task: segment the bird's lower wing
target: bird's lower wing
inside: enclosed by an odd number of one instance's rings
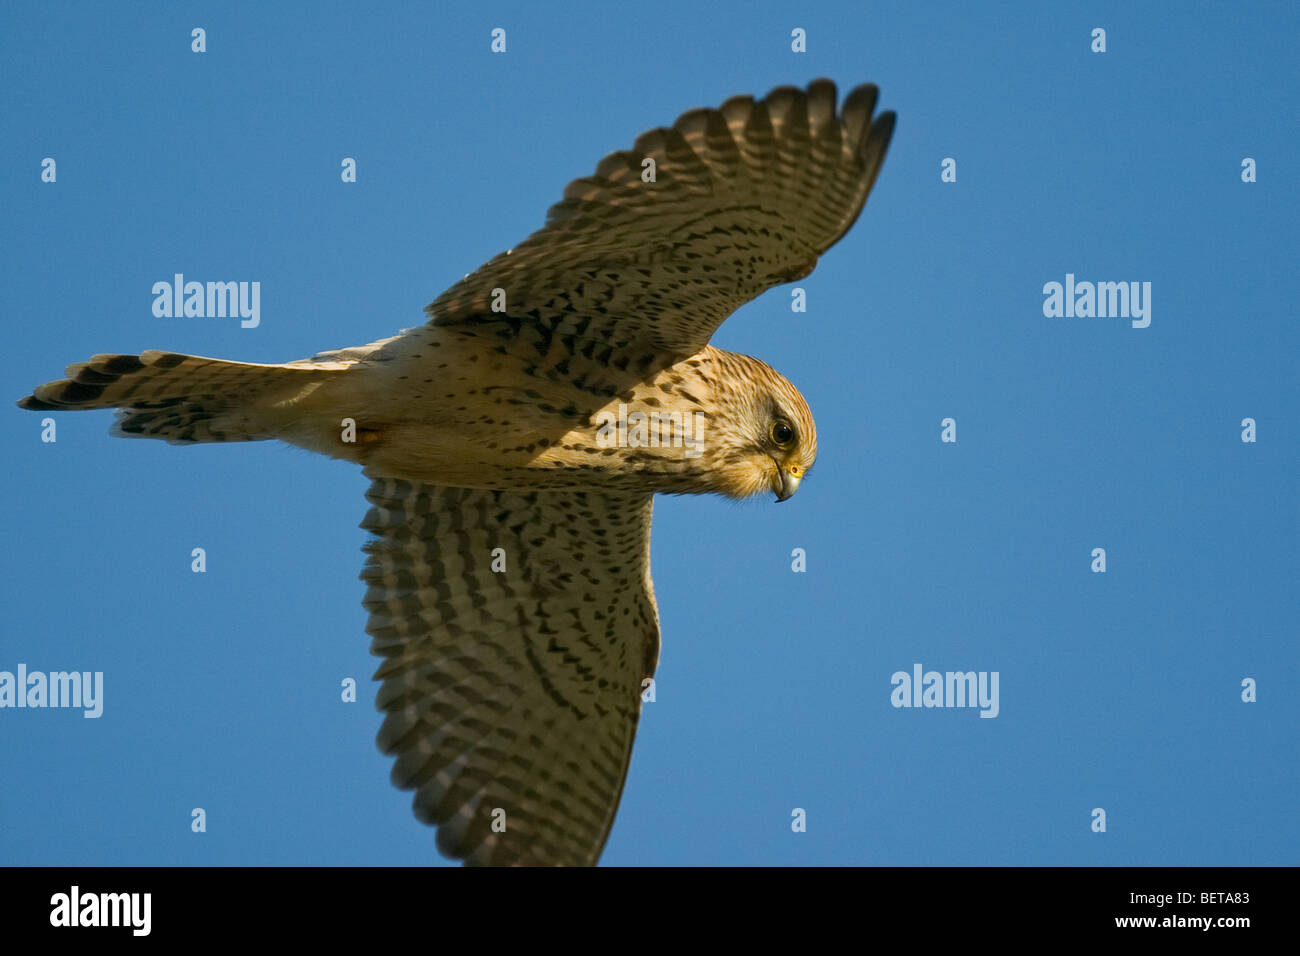
[[[398,787],[415,790],[414,811],[419,820],[438,826],[438,850],[472,864],[595,864],[608,836],[625,778],[641,704],[642,680],[654,673],[659,647],[658,617],[648,568],[652,498],[648,495],[468,490],[374,476],[367,497],[374,505],[361,526],[375,534],[363,574],[373,653],[385,659],[374,677],[383,681],[377,704],[387,715],[378,738],[381,750],[397,758],[392,777]]]

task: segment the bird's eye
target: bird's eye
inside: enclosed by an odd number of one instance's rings
[[[780,446],[785,446],[794,440],[795,433],[792,427],[786,421],[778,420],[772,424],[770,433],[773,441]]]

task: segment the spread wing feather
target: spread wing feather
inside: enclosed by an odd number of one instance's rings
[[[816,80],[805,90],[780,86],[759,102],[748,96],[730,99],[719,108],[687,111],[672,127],[652,130],[638,138],[631,151],[615,152],[600,162],[592,176],[574,180],[548,214],[544,227],[447,290],[426,309],[435,325],[504,323],[517,331],[522,322],[538,326],[546,342],[559,336],[572,354],[581,341],[596,339],[617,347],[635,345],[681,357],[701,350],[724,319],[734,310],[772,286],[803,277],[856,220],[879,171],[896,119],[891,111],[872,118],[878,94],[874,85],[856,87],[836,113],[836,88],[829,80]],[[490,311],[495,289],[505,290],[506,313]]]
[[[607,838],[623,786],[641,703],[642,679],[653,674],[659,647],[658,617],[649,574],[650,495],[475,491],[372,476],[371,509],[362,526],[375,534],[363,574],[373,652],[385,659],[374,676],[382,682],[377,705],[387,714],[378,738],[381,749],[396,757],[393,783],[413,791],[416,817],[438,827],[438,850],[472,864],[594,865]]]

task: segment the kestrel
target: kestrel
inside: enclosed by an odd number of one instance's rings
[[[595,864],[608,837],[626,775],[644,691],[656,669],[660,637],[649,565],[652,498],[655,493],[792,496],[817,455],[814,421],[802,395],[768,364],[708,345],[714,331],[736,308],[774,286],[804,277],[857,219],[880,168],[896,121],[892,111],[874,117],[878,88],[860,85],[837,110],[836,86],[824,79],[689,112],[602,160],[592,176],[572,181],[540,230],[454,285],[426,309],[430,321],[394,337],[280,365],[259,365],[164,352],[94,356],[18,403],[36,411],[118,408],[113,433],[179,443],[277,440],[363,465],[370,480],[365,605],[379,666],[380,749],[395,757],[393,783],[414,792],[414,814],[437,828],[437,849],[471,864]]]

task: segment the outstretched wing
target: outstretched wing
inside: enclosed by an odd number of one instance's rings
[[[879,91],[873,84],[853,89],[837,115],[835,84],[822,78],[804,90],[781,86],[759,102],[748,96],[732,98],[719,108],[688,111],[670,128],[655,129],[640,136],[632,149],[606,156],[592,176],[571,182],[542,229],[450,288],[427,308],[434,325],[494,324],[500,338],[516,338],[524,329],[542,354],[561,348],[570,356],[592,342],[636,357],[636,347],[681,356],[697,353],[731,312],[772,286],[803,277],[856,220],[879,171],[896,119],[891,111],[872,119]],[[491,310],[497,289],[505,294],[505,312]]]
[[[377,740],[382,750],[397,757],[392,778],[399,788],[415,790],[414,811],[419,820],[438,826],[439,851],[472,864],[595,864],[605,843],[619,802],[641,705],[642,680],[655,670],[659,645],[658,617],[648,568],[652,497],[637,494],[533,493],[460,489],[371,476],[371,510],[361,526],[375,534],[363,574],[373,653],[385,659],[374,676],[383,681],[377,704],[387,715]]]

